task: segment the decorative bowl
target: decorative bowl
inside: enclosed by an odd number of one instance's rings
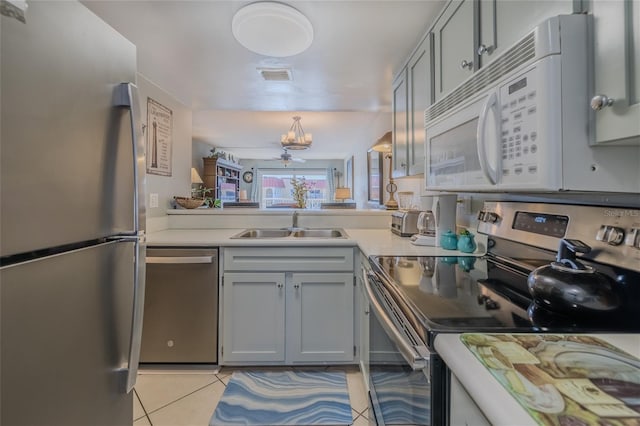
[[[175,200],[177,204],[184,208],[189,209],[193,209],[202,206],[205,200],[200,198],[173,197]]]

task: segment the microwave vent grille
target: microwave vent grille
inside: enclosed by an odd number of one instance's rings
[[[511,71],[535,57],[535,34],[532,32],[522,39],[510,49],[481,69],[450,93],[427,109],[425,112],[425,124],[435,119],[465,100],[489,86]]]

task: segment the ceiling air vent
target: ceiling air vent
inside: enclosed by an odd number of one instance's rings
[[[257,71],[265,81],[292,81],[292,74],[290,69],[286,68],[258,68]]]
[[[486,66],[475,73],[450,93],[435,103],[425,111],[425,123],[435,119],[465,100],[489,86],[514,69],[535,57],[535,37],[534,32],[532,32],[511,48]]]

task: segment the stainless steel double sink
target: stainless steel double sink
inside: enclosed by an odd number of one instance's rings
[[[339,228],[286,228],[279,229],[265,228],[249,228],[231,237],[233,239],[260,239],[283,238],[293,237],[294,238],[328,238],[335,239],[339,238],[343,239],[348,238],[344,230]]]

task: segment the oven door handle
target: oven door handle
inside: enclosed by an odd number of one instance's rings
[[[408,363],[413,370],[423,370],[429,366],[429,352],[426,346],[417,347],[413,345],[408,341],[407,337],[400,332],[393,323],[388,314],[377,299],[372,288],[369,280],[373,273],[366,271],[364,267],[362,271],[365,291],[370,304],[375,315],[380,321],[381,325],[387,334],[397,346],[399,351],[403,357]]]

